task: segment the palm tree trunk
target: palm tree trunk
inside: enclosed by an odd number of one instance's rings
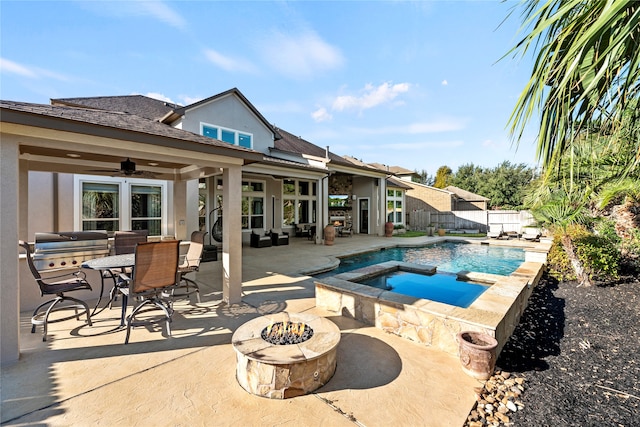
[[[593,284],[589,276],[586,272],[583,265],[576,252],[575,247],[572,240],[570,236],[564,233],[561,238],[561,242],[564,249],[568,257],[573,268],[580,286],[588,287],[593,285]]]

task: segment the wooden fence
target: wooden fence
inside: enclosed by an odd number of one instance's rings
[[[480,210],[468,211],[459,211],[435,212],[424,210],[413,210],[406,217],[408,229],[414,230],[425,231],[429,225],[439,228],[443,228],[447,230],[477,230],[480,232],[487,232],[489,224],[494,225],[502,225],[504,232],[521,232],[522,228],[533,223],[533,218],[528,211],[506,211],[500,210],[484,211]]]

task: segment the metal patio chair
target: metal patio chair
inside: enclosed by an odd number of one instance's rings
[[[191,235],[190,245],[184,260],[178,267],[179,278],[179,282],[173,293],[173,297],[183,297],[191,294],[196,293],[198,303],[201,303],[200,292],[197,282],[185,276],[189,273],[198,272],[202,257],[205,237],[208,233],[204,231],[194,231]],[[179,289],[184,289],[184,292],[178,293],[174,292]],[[189,290],[191,286],[194,290]]]
[[[37,325],[43,325],[43,341],[46,341],[48,324],[62,321],[74,318],[80,320],[79,316],[86,313],[87,321],[88,326],[92,325],[90,314],[90,310],[86,302],[64,294],[68,292],[83,290],[92,290],[91,286],[85,278],[85,273],[79,270],[74,271],[54,276],[43,278],[35,266],[32,253],[29,245],[27,242],[20,240],[18,245],[25,250],[28,267],[38,284],[42,296],[49,295],[57,295],[54,299],[45,302],[39,305],[34,311],[31,320],[32,328],[30,333],[34,333]],[[62,318],[49,321],[49,317],[52,312],[64,310],[67,309],[74,309],[75,314]],[[71,305],[57,306],[66,301],[70,301],[75,303]],[[79,313],[79,309],[84,310]]]
[[[168,241],[138,243],[135,250],[135,263],[132,278],[123,273],[119,275],[118,289],[123,295],[123,307],[125,307],[128,299],[139,301],[130,314],[126,319],[127,330],[125,340],[126,345],[129,340],[131,327],[134,326],[136,316],[141,313],[143,308],[150,305],[163,311],[166,323],[167,336],[171,336],[170,324],[172,320],[173,308],[171,293],[179,278],[178,268],[180,240],[166,240]]]

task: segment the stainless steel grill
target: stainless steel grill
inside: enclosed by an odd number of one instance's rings
[[[34,250],[34,263],[38,271],[47,271],[81,267],[80,266],[84,261],[109,255],[108,235],[105,230],[95,231],[55,232],[43,233],[35,233]]]

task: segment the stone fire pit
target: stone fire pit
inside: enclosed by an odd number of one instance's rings
[[[275,399],[283,399],[307,394],[326,384],[335,373],[337,347],[340,340],[340,331],[334,323],[322,317],[308,314],[280,312],[251,320],[238,328],[232,336],[232,344],[237,354],[237,365],[236,376],[239,383],[246,391],[259,396]],[[280,322],[285,323],[290,322],[297,324],[302,323],[312,330],[311,337],[306,341],[296,344],[271,344],[261,337],[261,333],[269,326]]]

